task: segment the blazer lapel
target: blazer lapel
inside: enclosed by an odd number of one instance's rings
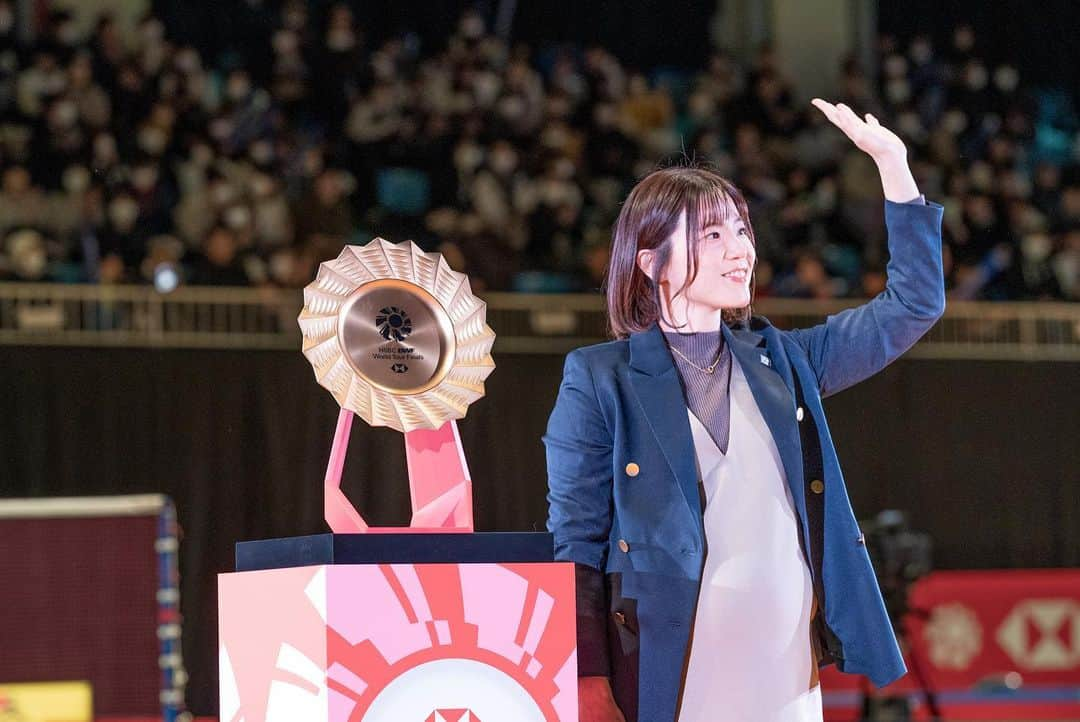
[[[658,324],[654,323],[649,329],[630,335],[630,363],[632,384],[646,418],[680,487],[701,532],[702,517],[693,441],[683,390],[671,355]],[[802,456],[790,370],[785,364],[777,364],[772,353],[765,336],[747,328],[732,329],[722,323],[721,328],[725,339],[743,371],[760,412],[771,432],[780,456],[788,486],[800,517],[805,519],[805,499]]]
[[[786,363],[778,364],[776,358],[787,358],[783,354],[772,354],[764,335],[745,328],[731,329],[724,323],[722,331],[742,369],[760,411],[771,432],[783,465],[788,486],[800,517],[806,519],[802,452],[790,369]]]
[[[702,511],[699,494],[693,442],[684,394],[677,371],[659,327],[655,322],[649,329],[630,335],[630,378],[644,414],[678,483],[699,530],[702,534]]]

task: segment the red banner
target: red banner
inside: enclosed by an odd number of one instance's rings
[[[916,669],[921,670],[926,687],[934,694],[945,719],[1080,719],[1080,569],[975,571],[935,572],[914,585],[910,599],[911,612],[905,620],[909,674],[888,688],[875,692],[866,680],[829,669],[821,676],[828,720],[852,720],[866,693],[884,696],[908,695],[919,708],[919,718],[925,718],[927,711]]]

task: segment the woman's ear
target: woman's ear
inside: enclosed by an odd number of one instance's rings
[[[655,254],[653,250],[649,249],[642,249],[637,252],[636,261],[638,266],[646,276],[655,282],[655,279],[652,270],[653,263],[655,258]]]

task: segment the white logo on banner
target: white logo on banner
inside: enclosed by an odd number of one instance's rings
[[[998,628],[996,636],[997,642],[1017,665],[1030,670],[1064,670],[1080,665],[1080,604],[1075,599],[1058,599],[1032,599],[1017,604]]]
[[[968,607],[959,603],[936,605],[932,610],[923,634],[928,645],[931,662],[938,668],[961,670],[967,668],[982,648],[982,629],[976,614]]]

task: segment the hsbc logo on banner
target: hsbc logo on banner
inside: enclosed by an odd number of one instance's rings
[[[1080,603],[1073,599],[1032,599],[1017,604],[997,629],[996,639],[999,645],[1018,666],[1031,670],[1052,671],[1069,669],[1080,664]]]
[[[481,722],[479,717],[467,709],[437,709],[425,719],[425,722]]]

